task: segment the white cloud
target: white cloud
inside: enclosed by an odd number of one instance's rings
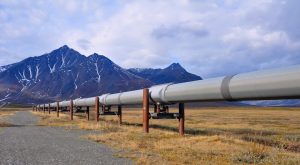
[[[124,1],[114,0],[90,1],[86,0],[54,1],[0,1],[0,30],[4,33],[0,33],[0,46],[6,50],[1,52],[0,56],[10,57],[12,62],[20,59],[8,54],[17,54],[24,57],[45,53],[66,44],[86,55],[96,52],[107,56],[117,63],[124,67],[164,67],[173,62],[179,62],[190,71],[205,77],[210,77],[259,69],[275,67],[300,63],[300,34],[299,29],[294,29],[300,25],[298,10],[299,2],[294,0],[286,1],[263,1],[259,0],[243,1],[232,0],[220,1],[199,1],[189,0],[157,1],[140,1],[136,0]],[[0,59],[0,65],[5,65]]]
[[[248,45],[253,49],[257,49],[270,46],[278,46],[294,48],[295,46],[288,36],[284,31],[271,31],[263,30],[261,27],[257,26],[259,27],[255,27],[248,29],[244,29],[240,27],[234,27],[229,33],[224,35],[222,38],[223,42],[229,45],[247,44]]]

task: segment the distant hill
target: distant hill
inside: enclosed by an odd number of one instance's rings
[[[202,80],[202,78],[201,77],[194,74],[192,74],[188,72],[178,63],[174,63],[169,66],[163,69],[152,69],[150,68],[146,69],[138,68],[134,68],[128,69],[128,71],[134,74],[151,81],[152,82],[156,84],[161,84],[165,83],[170,82],[178,83],[191,81],[198,80]]]
[[[93,54],[87,57],[72,49],[65,45],[49,53],[44,54],[40,56],[28,58],[16,63],[0,67],[0,103],[10,102],[15,103],[25,103],[23,104],[38,103],[48,101],[71,99],[82,97],[88,97],[100,95],[106,93],[112,93],[124,91],[128,91],[142,88],[157,84],[172,82],[182,82],[196,80],[200,80],[201,77],[188,72],[177,63],[170,66],[164,69],[125,69],[116,64],[106,57],[98,54]]]
[[[282,107],[282,106],[287,107],[300,107],[300,100],[298,99],[294,100],[270,100],[254,101],[243,101],[242,103],[250,105],[262,106],[271,107],[275,106]]]

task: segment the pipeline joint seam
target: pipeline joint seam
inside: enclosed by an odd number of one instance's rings
[[[228,101],[234,101],[234,100],[231,95],[229,86],[231,79],[236,75],[229,75],[231,76],[227,76],[223,78],[221,85],[221,93],[224,99]]]
[[[165,84],[165,85],[161,90],[160,88],[159,95],[159,96],[163,103],[168,103],[168,102],[165,98],[165,92],[169,86],[173,84],[174,83],[167,83],[169,84]],[[151,97],[151,93],[153,92],[148,92],[150,93],[149,96],[150,101],[154,104],[156,104],[155,100]]]
[[[121,100],[121,96],[123,93],[122,91],[118,96],[118,101],[119,105],[122,105]]]
[[[166,100],[165,95],[166,91],[169,86],[174,84],[175,83],[170,83],[166,85],[162,90],[161,99],[166,103],[168,103],[168,100]]]

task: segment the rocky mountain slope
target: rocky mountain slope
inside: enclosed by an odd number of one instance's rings
[[[164,69],[125,69],[119,66],[103,55],[93,54],[87,57],[72,49],[65,45],[49,53],[44,54],[40,56],[28,58],[20,62],[5,66],[0,67],[0,102],[27,103],[35,103],[58,100],[71,99],[82,97],[88,97],[100,95],[106,93],[113,93],[123,91],[128,91],[142,88],[157,84],[172,82],[180,82],[196,80],[200,80],[201,77],[189,73],[178,64],[173,64]]]
[[[199,76],[192,74],[188,72],[178,63],[174,63],[169,66],[163,69],[150,69],[152,68],[144,69],[136,68],[128,69],[128,71],[143,78],[147,79],[156,84],[162,84],[167,82],[171,82],[178,83],[191,81],[195,80],[199,80],[203,79]]]

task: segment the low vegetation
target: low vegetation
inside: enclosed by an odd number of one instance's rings
[[[69,121],[69,114],[60,114],[60,118],[56,118],[56,114],[53,113],[49,115],[41,112],[34,112],[42,117],[41,125],[63,126],[73,129],[100,130],[102,133],[94,133],[84,137],[113,147],[116,151],[116,156],[120,157],[131,158],[138,164],[240,164],[300,164],[300,108],[212,108],[186,109],[186,135],[182,137],[178,135],[178,120],[150,120],[150,133],[146,134],[142,133],[142,114],[140,108],[124,109],[123,114],[123,125],[119,127],[116,116],[108,116],[102,117],[100,122],[96,123],[93,118],[93,113],[91,113],[91,121],[87,121],[83,114],[76,116],[73,121]],[[175,108],[170,110],[175,112]]]
[[[8,123],[7,122],[5,119],[6,117],[13,114],[17,111],[24,110],[23,108],[10,108],[4,107],[6,108],[0,108],[0,128],[3,127],[8,127],[12,125]]]

